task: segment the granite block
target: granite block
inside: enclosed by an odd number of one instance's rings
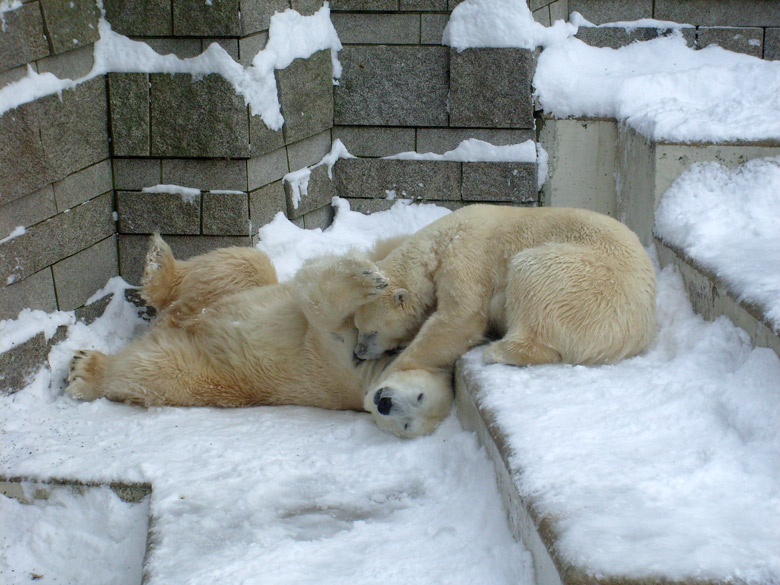
[[[556,22],[558,20],[568,21],[570,13],[569,11],[568,0],[556,0],[549,4],[550,15],[550,19],[552,23]]]
[[[94,63],[94,49],[92,44],[82,46],[77,49],[44,58],[37,62],[37,67],[38,73],[51,73],[61,79],[78,79],[84,77],[92,70]]]
[[[447,11],[447,0],[400,0],[399,10],[404,11]]]
[[[342,43],[347,44],[418,44],[420,40],[420,14],[366,13],[334,13],[331,18],[334,26]]]
[[[246,235],[250,232],[249,219],[248,194],[244,192],[205,192],[202,196],[202,234],[207,235]]]
[[[672,34],[672,30],[668,29],[649,27],[641,27],[628,29],[620,27],[580,27],[576,36],[588,45],[596,47],[607,47],[616,49],[630,44],[636,41],[646,41]],[[696,32],[695,28],[682,28],[681,32],[689,47],[695,46]]]
[[[108,126],[108,109],[105,77],[100,77],[80,84],[72,89],[63,91],[61,99],[57,94],[48,96],[37,101],[41,109],[39,129],[47,165],[51,171],[51,180],[58,180],[109,157]]]
[[[23,389],[32,379],[37,372],[46,362],[50,348],[43,333],[38,333],[34,337],[4,353],[0,353],[0,395],[8,395]]]
[[[118,263],[116,237],[113,235],[59,262],[55,263],[52,267],[59,309],[65,311],[72,310],[82,306],[96,291],[103,287],[109,279],[118,274]]]
[[[267,43],[268,37],[268,32],[260,32],[253,35],[239,38],[238,43],[239,57],[238,61],[242,66],[247,67],[251,65],[257,53],[264,49]]]
[[[22,65],[5,71],[0,71],[0,88],[3,88],[9,84],[17,82],[27,75],[28,69],[28,65]],[[29,66],[35,71],[37,68],[36,62],[31,62]]]
[[[249,121],[250,151],[253,157],[264,155],[283,147],[285,143],[283,130],[272,130],[266,126],[260,115],[249,114]]]
[[[353,198],[444,200],[461,200],[461,163],[450,161],[435,161],[376,159],[342,159],[337,162],[333,170],[337,193],[340,197]]]
[[[0,286],[0,320],[17,318],[20,311],[26,308],[35,309],[50,312],[57,310],[57,302],[51,269],[48,267],[8,286]],[[0,285],[5,285],[4,281]]]
[[[161,38],[149,37],[136,37],[133,39],[143,42],[152,48],[156,52],[161,55],[173,54],[182,59],[191,58],[198,56],[202,53],[202,43],[201,39],[195,38],[177,38],[165,37]]]
[[[111,24],[114,31],[124,35],[165,36],[173,33],[171,0],[103,0],[107,21]]]
[[[0,207],[13,200],[42,188],[54,180],[54,174],[48,163],[41,137],[39,127],[41,118],[39,101],[23,105],[0,116],[0,134],[3,138],[0,142]]]
[[[579,12],[589,21],[595,24],[601,24],[611,22],[639,20],[645,18],[653,18],[653,10],[654,0],[634,0],[630,2],[623,0],[569,0],[569,12]],[[656,13],[655,17],[664,20],[672,20],[683,23],[684,21],[659,17]],[[681,0],[671,0],[676,3]]]
[[[331,203],[333,197],[339,195],[335,181],[329,177],[328,170],[324,165],[312,170],[308,183],[304,188],[302,185],[297,196],[290,182],[283,182],[287,204],[287,217],[291,218],[297,218]]]
[[[247,161],[232,159],[163,159],[162,164],[162,184],[169,184],[197,188],[203,190],[225,190],[246,191],[248,186],[247,179]]]
[[[99,39],[98,23],[101,15],[95,0],[40,0],[41,7],[44,17],[53,53],[57,54],[69,51],[75,48],[93,43]]]
[[[532,51],[521,49],[504,49],[480,48],[461,51],[450,49],[450,73],[451,77],[449,99],[450,126],[493,128],[533,128],[532,78],[534,73],[535,59]]]
[[[250,153],[247,107],[242,96],[236,93],[232,85],[220,75],[210,74],[196,81],[190,74],[169,75],[165,74],[151,74],[151,155],[157,157],[209,157],[248,158]],[[181,107],[182,103],[189,105],[186,109]]]
[[[290,7],[290,0],[240,0],[240,7],[241,35],[248,35],[257,32],[269,29],[271,16],[276,12],[282,12]]]
[[[106,160],[81,170],[53,184],[54,196],[59,213],[113,189],[113,180],[110,160]]]
[[[764,53],[763,58],[769,60],[780,60],[780,28],[765,28],[764,45]]]
[[[430,152],[441,154],[454,149],[463,141],[467,139],[477,139],[498,146],[503,146],[522,143],[528,140],[535,140],[535,130],[531,129],[477,129],[453,128],[429,129],[421,128],[416,130],[417,144],[417,152],[424,153]]]
[[[750,26],[769,27],[780,25],[780,11],[777,3],[773,0],[654,0],[655,12],[655,18],[696,25],[750,27]]]
[[[291,8],[299,13],[307,16],[312,14],[317,11],[322,7],[324,0],[291,0]]]
[[[763,54],[764,29],[756,27],[699,27],[697,31],[697,47],[703,48],[711,44],[717,45],[724,49],[761,58]]]
[[[30,228],[23,234],[0,245],[0,284],[13,284],[50,265],[76,253],[109,236],[115,232],[113,217],[113,204],[111,193],[107,193],[35,225]]]
[[[449,14],[421,14],[421,44],[442,45],[443,33],[449,18]]]
[[[287,209],[285,190],[281,181],[277,181],[261,188],[253,191],[249,194],[250,222],[252,226],[251,230],[253,234],[261,227],[271,221],[279,212],[286,213]]]
[[[334,87],[334,124],[342,125],[397,126],[446,126],[448,121],[447,110],[447,94],[449,85],[448,62],[448,48],[433,46],[345,46],[339,57],[344,70],[339,85]]]
[[[350,153],[359,157],[380,157],[393,155],[400,152],[415,151],[415,129],[411,128],[378,127],[362,126],[338,126],[333,128],[333,139],[341,140]]]
[[[303,216],[304,226],[305,229],[319,229],[324,230],[331,225],[334,215],[334,209],[330,204],[309,212]]]
[[[247,161],[248,181],[250,192],[280,179],[290,171],[288,164],[288,160],[286,148],[281,148],[277,150],[261,156],[252,158]]]
[[[238,39],[210,38],[203,38],[201,41],[201,52],[207,50],[211,44],[215,43],[228,53],[233,60],[238,61],[239,59],[239,44]]]
[[[538,201],[536,170],[536,165],[532,163],[502,162],[478,162],[474,163],[463,163],[462,176],[462,197],[464,201],[495,202],[534,203]]]
[[[131,190],[139,190],[144,188],[162,184],[162,167],[160,159],[130,159],[112,158],[112,163],[114,178],[114,185],[116,189]]]
[[[111,131],[111,147],[113,156],[148,156],[150,147],[150,134],[149,75],[144,73],[113,73],[108,75]]]
[[[0,35],[0,71],[4,71],[19,65],[23,65],[50,55],[49,46],[44,28],[43,19],[39,3],[24,4],[19,8],[2,13],[5,25]]]
[[[331,0],[331,11],[366,11],[385,12],[398,10],[398,0]]]
[[[221,0],[217,2],[206,2],[202,0],[172,0],[173,35],[178,36],[238,36],[242,35],[241,24],[241,2],[237,0]]]
[[[282,114],[285,120],[283,128],[285,143],[290,144],[319,133],[333,126],[333,92],[331,55],[328,49],[316,53],[307,59],[296,59],[285,69],[276,71],[277,85]]]
[[[150,234],[156,232],[164,234],[200,234],[201,210],[201,194],[190,197],[175,193],[153,193],[129,191],[116,191],[117,210],[119,217],[119,232],[131,234]]]
[[[298,142],[288,145],[287,150],[289,166],[290,170],[298,170],[305,167],[311,166],[320,162],[324,156],[328,154],[331,149],[331,138],[330,129],[316,135]]]
[[[55,200],[54,190],[50,184],[42,189],[14,200],[0,208],[0,239],[4,238],[18,226],[28,227],[55,215],[57,211]]]
[[[551,26],[551,17],[550,13],[549,6],[545,6],[536,10],[532,14],[534,21],[546,27]]]

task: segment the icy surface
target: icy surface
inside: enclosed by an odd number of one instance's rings
[[[75,402],[61,393],[71,351],[89,346],[113,353],[145,326],[121,295],[114,295],[104,315],[91,325],[73,324],[66,340],[55,347],[49,357],[50,368],[43,368],[31,385],[15,395],[0,397],[0,474],[43,478],[48,476],[105,482],[118,480],[153,483],[151,510],[157,542],[147,563],[150,583],[370,584],[403,583],[532,584],[530,554],[511,538],[489,461],[473,435],[463,430],[451,415],[433,435],[408,442],[382,432],[366,413],[337,412],[301,407],[271,407],[236,409],[136,408],[101,400],[91,403]],[[378,237],[408,233],[449,212],[431,205],[397,204],[392,210],[367,216],[350,211],[346,201],[338,201],[335,225],[324,232],[300,230],[280,215],[261,231],[264,248],[271,253],[283,279],[293,273],[304,257],[369,245]],[[112,539],[94,538],[90,554],[111,554]],[[116,581],[96,568],[83,583],[110,583]],[[74,550],[74,572],[86,558]]]
[[[137,585],[141,582],[148,523],[148,499],[138,503],[124,503],[108,487],[93,487],[80,494],[65,488],[53,488],[48,499],[37,499],[32,506],[0,494],[0,562],[0,579],[6,585],[26,585],[32,582],[43,585],[67,584],[108,583],[116,585]],[[27,491],[33,492],[34,487],[24,484]]]
[[[572,562],[598,574],[727,580],[767,585],[780,583],[780,361],[770,349],[751,349],[747,335],[724,318],[708,323],[692,313],[679,274],[670,268],[660,273],[658,307],[659,331],[647,353],[612,366],[594,367],[555,365],[519,368],[500,365],[482,366],[479,348],[471,351],[465,359],[480,381],[480,404],[496,414],[497,423],[508,436],[511,467],[520,492],[535,499],[542,514],[556,518],[560,552]]]
[[[655,233],[665,241],[681,249],[692,258],[717,275],[741,298],[760,307],[773,325],[775,332],[780,333],[780,157],[751,160],[733,170],[716,163],[696,163],[681,175],[663,196],[656,212]]]
[[[283,123],[274,74],[275,69],[285,69],[295,58],[307,58],[318,51],[327,49],[331,51],[334,79],[341,75],[341,67],[336,55],[342,47],[330,19],[329,7],[326,5],[309,17],[289,9],[271,16],[268,41],[265,48],[256,54],[251,66],[246,68],[236,62],[218,43],[212,43],[201,55],[183,60],[174,54],[160,55],[145,43],[132,40],[113,31],[109,23],[101,18],[99,25],[100,39],[94,44],[94,64],[92,70],[84,77],[76,80],[60,79],[49,73],[37,74],[30,66],[25,77],[0,89],[0,114],[41,97],[68,89],[97,76],[112,72],[187,73],[197,78],[210,74],[219,74],[232,84],[236,92],[243,96],[254,115],[259,115],[270,129],[279,130]]]

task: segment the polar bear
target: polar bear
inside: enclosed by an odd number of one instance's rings
[[[441,371],[451,367],[459,356],[491,335],[499,337],[483,349],[483,361],[523,366],[544,363],[605,364],[638,354],[648,346],[655,333],[656,282],[653,264],[634,233],[613,218],[586,210],[563,208],[515,208],[474,204],[456,211],[422,229],[376,264],[370,265],[366,274],[380,273],[384,281],[375,295],[367,296],[355,310],[354,322],[360,333],[354,354],[360,359],[375,359],[392,349],[405,348],[386,370],[390,373],[408,371]],[[393,417],[397,404],[403,408],[414,399],[415,389],[386,383],[365,397],[365,408],[381,416]]]
[[[360,282],[350,288],[350,305],[360,304],[382,289],[381,279],[370,271],[373,261],[382,257],[399,242],[381,242],[367,258],[359,254],[309,261],[292,281],[278,284],[271,260],[261,251],[248,248],[226,248],[183,262],[175,260],[168,245],[158,236],[153,236],[142,280],[142,296],[160,312],[151,330],[112,356],[93,350],[78,350],[71,361],[67,390],[70,396],[84,401],[102,398],[145,406],[237,406],[294,404],[334,409],[363,410],[365,390],[379,386],[391,357],[356,363],[352,354],[358,336],[350,315],[324,329],[317,326],[313,297],[320,284],[306,280],[323,276],[319,266],[329,265],[333,282],[344,280],[346,274],[360,273]],[[453,395],[450,374],[421,371],[396,372],[387,382],[415,389],[415,410],[392,420],[374,415],[381,428],[407,438],[431,432],[450,410]],[[307,314],[315,315],[315,323],[308,319]]]

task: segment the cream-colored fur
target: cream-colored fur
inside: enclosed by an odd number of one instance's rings
[[[562,362],[577,364],[608,364],[645,350],[654,335],[656,285],[653,264],[634,233],[619,222],[607,216],[584,210],[561,208],[514,208],[480,205],[463,208],[424,228],[371,268],[385,277],[388,286],[381,293],[358,308],[354,319],[360,333],[357,355],[371,359],[390,349],[409,344],[388,371],[447,368],[469,348],[482,342],[491,329],[501,338],[484,348],[483,361],[520,365]]]
[[[316,312],[306,301],[307,293],[318,289],[318,259],[307,264],[292,282],[278,284],[270,259],[258,250],[239,248],[221,249],[184,262],[175,260],[168,246],[159,236],[153,236],[142,283],[142,296],[160,312],[153,329],[112,356],[82,349],[72,359],[67,392],[76,399],[91,400],[101,397],[139,405],[202,406],[234,406],[289,404],[316,406],[331,409],[363,410],[365,391],[380,386],[389,357],[356,364],[352,352],[358,336],[350,315],[326,329],[318,325]],[[452,404],[451,378],[444,374],[421,372],[413,375],[412,387],[424,396],[415,410],[415,417],[397,415],[395,425],[382,416],[382,427],[401,436],[414,436],[432,431]],[[372,259],[343,262],[330,258],[335,283],[355,272],[363,274]],[[372,258],[379,259],[397,242],[381,242]],[[375,285],[368,285],[360,302],[379,292]],[[400,379],[408,384],[407,376]]]

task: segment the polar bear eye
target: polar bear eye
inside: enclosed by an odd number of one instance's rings
[[[417,398],[417,402],[420,403],[423,401],[424,397],[424,393],[420,393]]]

